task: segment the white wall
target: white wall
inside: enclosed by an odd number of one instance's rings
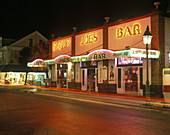
[[[67,73],[68,75],[67,76],[68,82],[71,82],[71,71],[72,63],[70,61],[68,64],[68,69]]]
[[[52,73],[51,71],[52,75],[52,81],[57,81],[57,64],[53,65],[52,66]]]
[[[75,63],[75,82],[80,83],[81,81],[80,77],[81,77],[80,65],[79,61],[78,63]]]
[[[103,61],[98,61],[98,83],[103,83],[103,73],[102,75],[103,67]]]

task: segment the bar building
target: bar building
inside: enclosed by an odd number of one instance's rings
[[[170,37],[170,18],[161,12],[157,7],[153,12],[146,15],[130,19],[119,21],[113,22],[100,27],[84,31],[79,32],[68,36],[51,40],[51,51],[52,55],[50,60],[44,60],[36,61],[36,63],[27,63],[31,66],[38,65],[38,63],[43,61],[43,65],[49,66],[49,71],[51,74],[51,82],[55,83],[55,87],[66,88],[74,88],[84,90],[89,90],[97,92],[125,94],[145,96],[146,72],[146,47],[143,43],[142,37],[145,31],[147,26],[149,26],[151,33],[153,37],[151,45],[149,45],[149,72],[150,92],[152,97],[163,97],[163,73],[162,75],[163,68],[170,68],[170,54],[169,56],[170,48],[170,39],[167,37]]]

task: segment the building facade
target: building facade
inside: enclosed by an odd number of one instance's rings
[[[33,82],[34,79],[43,81],[44,78],[46,78],[46,74],[42,72],[41,75],[37,75],[40,74],[40,73],[33,72],[35,71],[29,68],[21,62],[21,60],[26,54],[21,55],[23,54],[20,52],[22,52],[24,48],[30,48],[27,50],[31,50],[37,46],[43,43],[47,45],[48,41],[49,40],[42,35],[42,34],[37,31],[34,32],[18,40],[12,41],[14,42],[9,42],[9,44],[5,44],[3,41],[0,50],[0,83],[17,84],[24,84],[25,82],[26,76],[26,72],[30,72],[28,74],[28,82]],[[32,57],[30,52],[28,60],[31,60]],[[25,53],[24,51],[23,53]]]
[[[170,34],[170,18],[166,17],[162,12],[157,9],[153,12],[146,15],[126,20],[114,22],[105,25],[97,28],[72,34],[68,36],[51,40],[51,45],[52,59],[48,60],[38,60],[33,63],[27,63],[32,66],[43,65],[50,67],[51,71],[51,79],[53,83],[54,81],[56,87],[75,88],[83,90],[88,90],[98,92],[125,94],[145,96],[146,74],[146,47],[143,43],[143,39],[142,38],[147,26],[149,26],[151,32],[153,37],[151,45],[149,45],[149,72],[150,92],[151,96],[156,97],[163,97],[163,73],[162,75],[163,68],[170,68],[170,59],[169,55],[170,49],[170,42],[169,38]]]

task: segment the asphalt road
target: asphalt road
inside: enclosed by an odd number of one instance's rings
[[[120,107],[88,102],[67,99],[65,98],[50,97],[15,91],[7,90],[3,88],[0,88],[0,135],[170,135],[170,113],[167,111],[137,108],[131,107],[133,108]]]

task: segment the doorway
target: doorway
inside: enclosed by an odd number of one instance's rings
[[[142,67],[134,66],[129,66],[127,67],[118,67],[117,74],[117,93],[119,94],[136,95],[142,95],[142,91],[141,93],[143,82],[143,71]]]
[[[124,77],[125,89],[125,93],[128,93],[126,94],[131,93],[138,92],[138,67],[125,67],[124,70]]]
[[[67,75],[67,70],[65,69],[61,69],[57,70],[57,87],[62,88],[68,88]]]
[[[98,76],[97,78],[98,72],[97,68],[88,68],[86,69],[81,69],[81,88],[82,90],[86,90],[96,92],[98,92],[97,80]]]

